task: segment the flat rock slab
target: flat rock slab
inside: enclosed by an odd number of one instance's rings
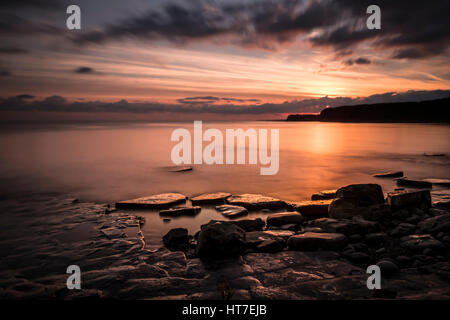
[[[185,203],[187,196],[177,193],[165,193],[163,194],[159,194],[146,197],[139,198],[123,201],[118,202],[115,204],[116,208],[129,209],[158,209],[167,208],[180,203]]]
[[[319,218],[328,216],[328,210],[329,206],[333,199],[329,199],[327,200],[304,201],[296,202],[287,202],[293,209],[299,212],[304,216],[310,218]]]
[[[254,231],[263,231],[261,230],[265,227],[265,223],[261,218],[258,218],[254,219],[246,219],[231,221],[229,222],[238,226],[247,232]]]
[[[267,231],[255,231],[246,233],[246,238],[245,242],[247,247],[256,247],[265,241],[270,240],[274,240],[280,242],[284,245],[289,238],[295,234],[291,231],[281,230],[269,230]]]
[[[446,154],[440,153],[425,153],[422,155],[430,157],[442,157],[446,156]]]
[[[337,233],[321,233],[305,232],[307,233],[292,236],[288,241],[288,246],[290,250],[309,251],[314,251],[319,249],[324,250],[336,250],[345,247],[347,243],[347,239],[345,235]]]
[[[191,202],[194,204],[211,204],[224,203],[226,199],[230,197],[232,195],[229,193],[222,192],[218,192],[216,193],[212,193],[202,194],[191,198]]]
[[[173,167],[168,167],[168,171],[171,172],[183,172],[192,171],[193,169],[193,167],[191,166],[175,166]]]
[[[424,181],[432,183],[434,185],[448,187],[450,187],[450,180],[448,179],[425,179]]]
[[[245,208],[241,206],[229,205],[222,205],[220,206],[216,206],[215,209],[220,212],[224,216],[231,219],[236,218],[243,216],[248,215],[248,210]]]
[[[432,188],[432,183],[431,183],[427,181],[419,180],[414,180],[405,178],[401,178],[396,180],[397,185],[402,186],[418,188]]]
[[[391,172],[375,174],[372,176],[379,178],[399,178],[404,176],[404,175],[403,171],[394,171],[396,172]]]
[[[267,227],[273,226],[278,227],[288,224],[301,224],[304,220],[304,218],[300,213],[296,212],[281,212],[283,213],[278,213],[272,214],[267,217],[267,222],[266,220]]]
[[[257,194],[242,194],[240,195],[232,196],[226,200],[229,204],[242,206],[248,209],[255,209],[253,210],[262,209],[267,209],[282,208],[286,206],[285,202],[279,199],[268,196]]]
[[[201,207],[197,206],[193,206],[195,207],[183,207],[175,208],[164,210],[159,211],[160,216],[192,216],[197,214],[201,211]]]
[[[395,210],[407,207],[424,205],[427,207],[431,207],[431,195],[429,190],[421,190],[419,191],[415,191],[411,192],[403,191],[388,193],[387,197],[387,201],[393,210]]]
[[[334,189],[330,190],[324,190],[317,193],[312,194],[311,199],[312,200],[327,200],[334,199],[336,196],[337,189]]]

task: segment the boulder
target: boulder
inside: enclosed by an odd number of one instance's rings
[[[387,200],[388,203],[394,211],[400,209],[407,207],[424,207],[428,208],[431,207],[431,195],[429,190],[422,190],[418,191],[412,191],[414,192],[403,191],[388,193]]]
[[[324,250],[337,250],[342,248],[346,246],[347,242],[347,238],[343,234],[333,233],[318,233],[306,232],[306,233],[295,235],[289,238],[288,242],[288,246],[290,250],[308,251],[314,251],[319,249]]]
[[[285,202],[279,199],[268,196],[257,194],[242,194],[240,195],[232,196],[227,199],[227,202],[232,205],[242,206],[248,209],[256,210],[263,209],[271,209],[282,208],[286,206]]]
[[[173,217],[180,216],[193,216],[197,214],[201,211],[201,207],[197,206],[193,207],[179,207],[165,210],[161,210],[159,213],[160,216],[169,216]]]
[[[411,235],[401,238],[400,246],[410,251],[422,252],[426,249],[430,249],[434,251],[440,252],[446,249],[443,244],[428,234],[424,234],[420,235],[416,234],[415,235]]]
[[[384,203],[384,196],[381,187],[376,184],[358,184],[354,185],[351,185],[338,189],[335,199],[330,203],[328,212],[330,217],[337,219],[351,218],[357,215],[361,215],[365,218],[367,217],[363,215],[367,210],[367,208],[376,206],[376,208]]]
[[[243,229],[234,224],[221,221],[211,221],[207,224],[201,226],[201,230],[198,237],[197,253],[199,257],[213,257],[235,256],[241,254],[244,248],[246,235]]]
[[[265,223],[261,218],[257,218],[255,219],[245,219],[241,220],[231,221],[229,222],[238,226],[247,232],[254,231],[259,231],[263,229],[265,225]]]
[[[191,199],[192,204],[214,204],[223,203],[232,195],[229,193],[222,192],[219,192],[215,193],[211,193],[203,194],[196,196],[192,198]]]
[[[404,174],[403,171],[393,171],[395,172],[391,172],[375,174],[372,176],[379,178],[396,178],[403,177]]]
[[[418,188],[432,188],[432,183],[426,181],[418,180],[414,180],[406,178],[401,178],[396,180],[397,185],[402,186]]]
[[[398,266],[396,264],[389,260],[382,260],[377,263],[377,265],[380,269],[382,278],[383,277],[387,277],[388,278],[396,274],[399,270]]]
[[[243,216],[248,215],[248,210],[245,208],[241,206],[231,205],[222,205],[220,206],[216,206],[215,209],[220,212],[224,216],[231,219],[236,218]]]
[[[304,218],[300,213],[296,212],[284,212],[282,213],[278,213],[272,214],[267,217],[267,227],[276,226],[274,227],[279,227],[283,225],[290,224],[301,224],[304,220]]]
[[[158,209],[167,208],[172,206],[176,204],[183,203],[186,201],[187,196],[177,193],[165,193],[163,194],[159,194],[146,197],[139,198],[123,201],[118,202],[115,204],[116,208],[127,209]]]
[[[166,247],[173,250],[174,249],[182,249],[187,247],[189,243],[188,232],[188,230],[184,228],[174,228],[176,229],[171,229],[167,234],[163,236],[163,242]]]
[[[328,216],[328,208],[330,204],[333,200],[317,200],[313,201],[309,201],[289,202],[286,203],[294,210],[298,211],[304,216],[310,218],[319,218]]]
[[[450,233],[450,213],[446,214],[445,214],[429,218],[420,222],[418,225],[419,229],[423,232],[427,233],[436,234],[440,232],[449,233]]]
[[[314,194],[312,194],[311,199],[312,200],[327,200],[334,199],[336,195],[336,189],[332,189],[334,190],[324,190]]]

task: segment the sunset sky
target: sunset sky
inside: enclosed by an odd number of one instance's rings
[[[157,119],[173,115],[193,117],[203,114],[210,118],[278,118],[294,112],[318,112],[326,106],[372,102],[420,100],[450,96],[450,34],[450,1],[424,1],[276,0],[127,0],[91,1],[24,0],[20,1],[0,1],[0,111],[7,113],[34,111],[98,114],[107,113],[125,113]],[[371,4],[380,5],[382,15],[382,30],[368,30],[366,26],[366,7]],[[66,25],[66,8],[71,3],[81,7],[81,30],[67,30]]]

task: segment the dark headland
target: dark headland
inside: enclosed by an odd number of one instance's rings
[[[386,103],[368,104],[327,108],[321,111],[320,114],[292,114],[288,116],[287,121],[310,121],[333,122],[353,122],[376,123],[450,123],[450,97],[441,99],[417,102]]]

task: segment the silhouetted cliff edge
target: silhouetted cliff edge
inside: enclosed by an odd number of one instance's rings
[[[345,106],[323,109],[319,115],[303,114],[293,114],[288,116],[287,121],[312,121],[335,122],[384,122],[399,123],[403,122],[410,123],[450,123],[450,97],[442,99],[417,102],[389,103],[368,104],[362,105]]]

